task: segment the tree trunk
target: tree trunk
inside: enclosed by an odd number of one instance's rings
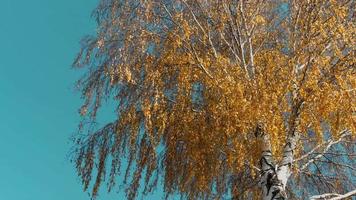
[[[290,171],[288,166],[283,166],[279,167],[276,165],[274,166],[268,170],[263,172],[263,174],[261,177],[260,186],[262,190],[262,200],[283,200],[287,199],[287,196],[285,191],[286,185],[287,182],[290,175]]]
[[[262,200],[283,200],[287,199],[286,188],[287,182],[291,174],[291,168],[293,160],[293,152],[295,148],[297,142],[299,138],[299,134],[293,134],[287,139],[283,154],[283,158],[280,164],[275,164],[271,150],[271,145],[269,135],[262,132],[262,129],[257,128],[256,134],[261,140],[262,150],[261,161],[260,159],[261,175],[259,185],[262,191]]]

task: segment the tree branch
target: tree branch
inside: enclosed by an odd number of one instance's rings
[[[335,140],[329,139],[331,140],[328,140],[327,144],[323,151],[319,154],[309,160],[300,168],[300,171],[302,171],[307,168],[310,164],[322,157],[331,147],[331,146],[339,143],[347,136],[351,134],[349,131],[345,130],[343,130],[339,138],[340,139]],[[316,150],[315,148],[311,150],[311,151],[297,159],[294,161],[298,161],[307,157]],[[318,149],[321,146],[317,146]]]
[[[320,195],[316,195],[311,197],[310,200],[324,199],[333,200],[338,200],[345,199],[349,197],[356,196],[356,189],[354,190],[353,190],[347,193],[343,194],[332,193],[328,193]]]

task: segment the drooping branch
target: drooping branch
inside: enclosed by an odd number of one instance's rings
[[[304,148],[298,141],[300,134],[306,134],[305,127],[318,133],[312,139],[320,139],[323,135],[321,121],[330,122],[330,130],[340,130],[354,127],[354,75],[352,55],[353,47],[344,44],[353,44],[352,33],[344,28],[350,25],[345,23],[350,5],[340,5],[338,1],[326,3],[319,1],[308,3],[304,1],[258,1],[233,0],[229,1],[183,0],[146,1],[134,0],[102,0],[98,9],[98,34],[85,42],[77,67],[87,67],[89,71],[80,87],[86,102],[81,114],[86,117],[100,107],[100,100],[112,96],[117,107],[117,120],[111,129],[103,128],[108,136],[99,135],[90,130],[89,135],[78,144],[78,173],[83,180],[85,190],[90,185],[92,173],[96,172],[95,166],[99,167],[93,198],[105,176],[105,171],[111,171],[109,177],[110,186],[119,175],[118,170],[122,155],[127,152],[129,167],[124,176],[134,178],[128,186],[128,197],[134,199],[140,186],[154,188],[157,183],[156,177],[163,177],[164,189],[168,196],[177,192],[191,199],[224,198],[232,190],[234,194],[249,193],[237,199],[257,199],[263,190],[264,199],[286,199],[287,181],[294,185],[291,164],[305,164],[304,159],[315,159],[308,164],[316,164],[316,172],[311,177],[315,183],[326,180],[319,193],[346,190],[339,183],[350,186],[350,181],[345,173],[335,179],[331,174],[323,174],[324,166],[340,167],[354,170],[353,162],[344,164],[326,153],[337,153],[335,149],[328,146],[330,141],[316,147],[310,152],[295,160],[295,151]],[[250,130],[255,129],[260,143],[251,140]],[[259,181],[260,188],[251,188],[254,183],[243,187],[247,179],[250,184]],[[306,166],[304,171],[296,175],[309,178]],[[162,156],[155,155],[156,149],[163,148]],[[320,157],[314,157],[325,148],[329,149]],[[103,166],[112,160],[112,169]],[[289,23],[292,27],[289,33],[286,27]],[[254,127],[259,122],[263,122],[263,126]],[[278,163],[276,157],[283,157]],[[254,166],[259,160],[261,166]],[[260,176],[255,180],[257,170]],[[139,186],[143,179],[145,183]],[[146,178],[141,179],[144,173]],[[294,4],[286,6],[290,2]]]

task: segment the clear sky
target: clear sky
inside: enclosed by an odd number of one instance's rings
[[[80,105],[81,101],[73,86],[81,71],[71,69],[71,64],[79,48],[79,42],[81,37],[96,30],[93,21],[90,17],[91,12],[97,4],[97,0],[0,0],[0,140],[0,199],[7,200],[89,200],[88,195],[84,192],[72,166],[67,157],[68,151],[71,145],[69,138],[76,130],[79,119],[77,111]],[[125,199],[122,193],[113,195],[106,195],[102,192],[98,200]]]

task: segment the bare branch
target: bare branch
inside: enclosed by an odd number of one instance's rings
[[[345,199],[349,197],[356,196],[356,189],[354,190],[353,190],[347,193],[343,194],[332,193],[328,193],[320,195],[316,195],[311,197],[310,200],[316,200],[320,199],[320,200],[324,199],[333,200],[340,200]]]
[[[309,160],[299,168],[299,171],[302,171],[306,169],[309,165],[322,157],[331,147],[332,146],[339,143],[343,141],[345,137],[350,135],[351,133],[347,130],[343,130],[341,134],[337,140],[331,140],[333,139],[328,140],[327,144],[322,152]],[[312,153],[310,153],[310,152],[306,154],[295,160],[300,160],[305,158]],[[313,148],[312,152],[316,151]]]

